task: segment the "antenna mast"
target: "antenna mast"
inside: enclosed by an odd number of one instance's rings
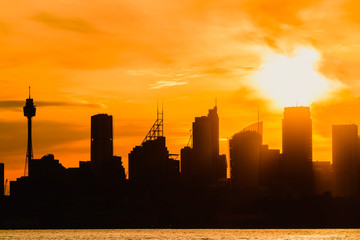
[[[158,103],[157,105],[157,118],[155,122],[147,134],[143,141],[141,145],[143,145],[143,143],[150,140],[154,140],[158,138],[158,137],[162,137],[164,136],[163,129],[163,103],[162,106],[161,112],[159,112]]]

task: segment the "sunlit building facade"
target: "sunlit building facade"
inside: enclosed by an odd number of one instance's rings
[[[332,154],[334,183],[333,188],[333,195],[337,197],[346,197],[355,196],[358,192],[359,180],[358,176],[359,162],[358,126],[354,124],[347,125],[332,125]]]
[[[312,122],[310,114],[310,108],[301,106],[299,107],[285,107],[284,112],[284,116],[282,122],[282,174],[291,187],[298,193],[303,194],[308,194],[312,193],[313,189],[312,155]]]

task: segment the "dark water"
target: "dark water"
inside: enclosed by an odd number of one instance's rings
[[[305,240],[313,239],[318,240],[322,239],[331,240],[360,240],[360,230],[336,229],[322,229],[310,230],[306,229],[282,230],[258,230],[214,229],[174,229],[116,229],[106,230],[0,230],[0,239],[86,239],[107,239],[132,239],[136,240],[145,239],[149,240],[166,239],[191,239],[208,240],[212,239],[217,240],[233,239],[248,240],[262,239],[277,240]]]

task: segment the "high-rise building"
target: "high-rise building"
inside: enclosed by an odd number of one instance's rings
[[[168,184],[173,181],[174,181],[179,172],[179,162],[170,158],[170,155],[166,146],[165,141],[165,137],[159,137],[153,140],[149,140],[145,142],[140,146],[136,146],[129,154],[129,178],[132,183],[139,184],[164,185]]]
[[[332,125],[332,161],[334,180],[334,190],[333,195],[337,197],[346,197],[355,196],[358,192],[358,171],[359,167],[358,140],[358,126],[354,124],[348,125]]]
[[[279,179],[280,163],[280,150],[278,149],[269,149],[269,145],[261,145],[260,151],[259,184],[259,185],[264,186],[268,188],[272,187],[275,182]]]
[[[112,158],[113,156],[113,120],[111,115],[103,114],[98,114],[91,117],[91,161],[95,164],[99,164]]]
[[[129,154],[129,178],[130,182],[140,185],[163,186],[169,185],[171,182],[175,181],[179,173],[179,161],[171,158],[172,154],[170,154],[166,146],[166,140],[163,134],[163,111],[157,111],[157,119],[148,133],[140,146],[136,146]]]
[[[310,115],[310,107],[285,107],[284,112],[284,117],[282,121],[282,174],[295,191],[301,194],[307,194],[312,193],[313,182],[312,175],[312,121]]]
[[[260,149],[262,142],[262,134],[259,127],[263,123],[257,123],[251,125],[248,127],[237,133],[231,138],[229,142],[230,156],[230,169],[231,181],[234,186],[248,187],[252,187],[256,188],[259,184],[259,177],[260,155]]]
[[[232,137],[229,142],[230,156],[230,165],[231,169],[230,171],[232,184],[236,186],[251,187],[257,187],[259,183],[259,169],[260,157],[261,135],[255,132],[239,132]]]
[[[206,184],[217,180],[221,178],[226,178],[226,162],[223,157],[219,157],[219,118],[217,112],[217,106],[213,107],[215,108],[209,110],[208,116],[196,117],[193,123],[193,151],[191,167],[191,171],[193,176],[195,176],[202,182]]]
[[[125,170],[123,166],[121,157],[117,156],[113,156],[113,116],[106,114],[98,114],[91,117],[91,162],[90,166],[93,172],[92,171],[93,176],[97,179],[97,185],[98,187],[97,192],[104,195],[109,194],[120,194],[122,186],[126,179]],[[88,170],[86,164],[82,164],[83,166],[82,171],[87,172]]]
[[[5,185],[4,176],[4,163],[0,163],[0,197],[4,196],[5,192],[4,191],[4,183]]]

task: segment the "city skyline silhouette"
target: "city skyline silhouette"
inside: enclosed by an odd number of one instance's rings
[[[136,227],[243,228],[360,227],[360,140],[359,136],[360,114],[360,67],[359,2],[353,0],[339,1],[291,1],[287,0],[219,1],[164,1],[115,1],[76,2],[68,0],[38,1],[32,2],[6,1],[0,9],[0,50],[2,54],[0,61],[0,213],[0,228],[125,227]]]
[[[79,161],[78,168],[67,168],[52,154],[47,154],[40,158],[32,158],[28,150],[26,154],[25,173],[7,186],[4,176],[4,164],[0,165],[0,175],[3,188],[0,199],[4,215],[0,220],[0,227],[22,228],[105,227],[148,227],[152,225],[158,227],[170,226],[185,227],[245,227],[249,224],[258,227],[329,227],[358,226],[356,211],[346,211],[339,215],[338,211],[344,207],[355,207],[359,205],[360,191],[360,139],[356,124],[333,125],[333,163],[312,161],[312,124],[310,107],[298,106],[284,108],[282,123],[283,129],[282,134],[283,150],[271,149],[263,141],[263,122],[256,122],[235,133],[229,141],[229,156],[219,154],[219,123],[218,106],[216,105],[209,111],[207,116],[195,117],[190,141],[181,151],[179,160],[177,154],[169,153],[164,132],[164,110],[157,111],[157,119],[140,145],[134,147],[129,154],[128,180],[121,156],[115,156],[113,152],[113,116],[104,113],[91,116],[91,161]],[[24,116],[28,118],[28,142],[27,149],[30,149],[32,128],[29,119],[35,116],[34,100],[29,95],[24,108]],[[229,215],[235,215],[243,220],[223,220]],[[334,202],[318,209],[318,203]],[[10,196],[4,196],[5,190],[9,188]],[[99,211],[103,212],[101,218],[87,216],[97,216]],[[38,219],[34,222],[26,220],[28,217]],[[120,217],[133,220],[115,220]],[[144,217],[149,220],[137,222]],[[248,204],[253,205],[250,209],[246,207]],[[76,218],[83,219],[80,224]],[[229,169],[230,177],[226,176]]]

